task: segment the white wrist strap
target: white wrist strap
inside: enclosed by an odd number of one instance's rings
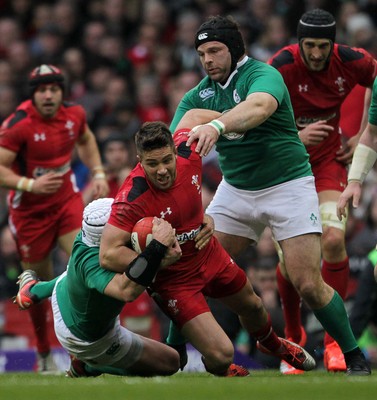
[[[213,127],[217,132],[219,137],[221,135],[225,132],[225,127],[224,123],[216,119],[213,120],[206,124],[204,124]]]
[[[377,159],[377,152],[370,147],[359,143],[356,148],[353,157],[351,166],[348,175],[348,182],[353,181],[358,181],[361,183],[363,182],[366,176],[372,168]]]

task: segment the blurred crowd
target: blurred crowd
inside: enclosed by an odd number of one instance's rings
[[[161,120],[169,124],[175,109],[183,94],[198,83],[204,76],[194,47],[195,32],[207,16],[221,14],[232,14],[240,24],[249,55],[264,62],[280,48],[296,41],[295,36],[298,19],[305,11],[319,7],[331,12],[337,19],[337,42],[367,49],[372,55],[377,56],[377,0],[340,1],[300,0],[45,0],[0,0],[0,123],[13,112],[18,104],[29,97],[28,75],[32,68],[42,63],[54,64],[63,70],[66,80],[66,100],[81,104],[86,110],[89,125],[96,136],[110,182],[114,183],[110,196],[114,196],[116,189],[136,163],[133,136],[144,121]],[[368,175],[364,188],[362,206],[350,212],[347,234],[348,252],[350,256],[352,280],[349,290],[349,309],[357,296],[358,283],[364,271],[370,268],[369,252],[373,250],[377,242],[377,169]],[[276,285],[275,270],[277,259],[270,232],[266,231],[258,246],[253,248],[237,262],[248,271],[254,285],[271,313],[277,332],[283,335],[283,321]],[[16,279],[20,271],[15,248],[7,224],[6,190],[0,189],[0,300],[8,299],[17,292]],[[209,203],[221,178],[215,156],[204,161],[203,206]],[[253,353],[253,343],[239,335],[238,321],[220,311],[218,315],[230,336],[244,352]],[[89,171],[75,158],[73,164],[79,186],[87,203],[91,200],[91,189],[88,183]],[[318,327],[303,306],[306,317],[308,333],[313,332],[313,349],[317,348],[316,335]],[[67,262],[66,256],[57,251],[55,257],[56,274],[62,272]],[[377,323],[367,326],[368,345],[377,338]],[[163,320],[161,337],[165,334]],[[343,128],[347,130],[349,122]]]

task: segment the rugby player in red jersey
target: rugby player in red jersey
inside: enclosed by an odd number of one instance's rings
[[[100,247],[100,262],[102,267],[119,272],[125,272],[130,279],[150,289],[152,296],[160,307],[171,319],[182,333],[202,355],[202,360],[207,371],[217,376],[246,376],[249,372],[233,363],[234,349],[232,342],[214,318],[206,301],[206,296],[216,298],[238,315],[243,326],[258,342],[261,351],[278,357],[303,370],[312,370],[315,366],[315,361],[304,349],[277,336],[272,328],[269,316],[260,299],[255,293],[245,273],[230,257],[213,235],[213,223],[204,216],[201,194],[202,176],[202,161],[200,155],[195,152],[196,142],[188,148],[187,144],[189,131],[213,111],[207,110],[191,110],[186,113],[173,137],[165,124],[158,122],[145,123],[136,135],[136,146],[139,163],[125,180],[114,201],[110,218],[104,229]],[[136,253],[129,247],[133,227],[137,221],[146,216],[155,216],[169,222],[176,231],[177,244],[167,248],[154,239],[140,255]]]
[[[337,202],[347,183],[347,164],[351,161],[354,149],[366,123],[366,117],[362,121],[359,134],[342,143],[342,136],[339,126],[341,106],[347,96],[357,84],[366,87],[368,97],[376,75],[376,60],[365,50],[335,43],[336,25],[334,17],[325,10],[315,9],[304,14],[299,21],[297,33],[298,43],[284,47],[267,62],[277,68],[282,75],[289,91],[299,135],[309,154],[319,200],[323,230],[322,241],[322,274],[325,282],[332,286],[345,300],[349,275],[349,262],[345,245],[345,237],[346,219],[339,221],[336,210]],[[305,331],[301,325],[299,296],[287,278],[284,266],[284,260],[280,253],[280,261],[277,273],[279,289],[282,300],[286,325],[286,337],[297,343],[304,344],[306,339]],[[326,332],[324,340],[325,349],[324,356],[324,364],[328,371],[338,371],[347,370],[342,352],[336,342]],[[298,373],[283,362],[281,366],[283,373]],[[368,100],[365,104],[364,116],[367,117]]]
[[[35,68],[29,76],[31,98],[20,104],[14,113],[5,120],[0,131],[0,185],[10,189],[8,200],[9,210],[9,225],[16,241],[23,269],[33,269],[43,280],[50,280],[53,276],[51,253],[57,243],[69,255],[75,237],[80,230],[84,205],[81,194],[75,183],[75,177],[71,167],[72,152],[76,149],[81,160],[93,172],[94,198],[105,197],[109,191],[95,137],[88,126],[84,109],[80,106],[63,102],[64,86],[64,76],[56,66],[43,64]],[[46,323],[48,302],[43,302],[29,310],[37,339],[37,370],[41,372],[51,372],[56,369],[51,355]]]

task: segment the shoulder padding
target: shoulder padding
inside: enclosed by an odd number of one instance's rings
[[[285,65],[293,64],[294,62],[294,58],[291,52],[287,50],[282,51],[282,52],[272,59],[271,65],[277,69],[278,69]]]
[[[136,199],[148,190],[149,190],[149,187],[145,178],[143,177],[136,177],[134,178],[133,179],[133,184],[131,189],[129,193],[128,194],[127,199],[130,203]]]
[[[188,159],[190,156],[192,152],[191,148],[186,146],[186,142],[187,144],[186,140],[185,142],[180,143],[177,148],[178,155],[183,158]]]
[[[361,59],[365,57],[365,55],[361,52],[351,48],[351,47],[340,45],[338,47],[338,53],[341,60],[344,63],[353,61]]]
[[[27,117],[27,114],[25,110],[17,110],[14,115],[10,120],[8,124],[8,128],[12,127],[13,126],[19,122]]]

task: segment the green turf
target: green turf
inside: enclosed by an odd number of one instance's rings
[[[250,377],[242,378],[217,378],[205,373],[179,373],[171,377],[142,378],[136,377],[119,377],[106,375],[96,378],[69,379],[63,376],[44,376],[33,373],[5,374],[0,375],[0,400],[115,400],[119,399],[188,400],[333,400],[354,400],[377,399],[377,370],[369,377],[347,377],[343,374],[329,374],[323,371],[314,371],[296,376],[282,376],[276,371],[254,371]]]

